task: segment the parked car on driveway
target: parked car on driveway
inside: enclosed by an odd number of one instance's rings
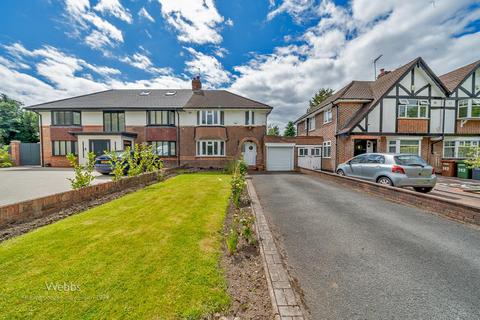
[[[380,184],[399,187],[413,187],[415,191],[426,193],[431,191],[435,186],[437,179],[433,167],[429,165],[420,156],[413,154],[397,154],[375,153],[368,153],[359,155],[338,166],[336,172],[337,174],[376,182]]]
[[[110,161],[111,159],[109,155],[105,154],[103,154],[95,159],[95,162],[94,169],[98,172],[104,175],[109,175],[113,170],[112,165],[111,167]],[[126,156],[126,152],[124,151],[116,151],[114,152],[117,157],[117,159],[123,161],[123,163],[127,165],[124,171],[125,175],[128,171],[128,164],[126,164],[128,161]]]

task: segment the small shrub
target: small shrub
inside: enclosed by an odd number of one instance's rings
[[[470,147],[467,151],[467,158],[469,159],[464,160],[465,164],[470,168],[474,169],[476,168],[480,168],[480,147]]]
[[[126,168],[128,163],[125,159],[125,155],[124,153],[122,157],[116,153],[112,151],[104,153],[109,157],[109,163],[112,169],[113,176],[112,180],[117,181],[124,177],[125,170]]]
[[[232,201],[237,209],[240,207],[240,201],[243,190],[244,191],[246,184],[245,176],[247,172],[247,165],[241,160],[237,160],[235,166],[234,171],[231,183],[232,191]]]
[[[159,170],[163,168],[163,161],[160,160],[156,155],[153,150],[153,147],[150,145],[142,144],[140,147],[140,167],[146,172],[151,172]]]
[[[74,174],[75,174],[74,178],[67,178],[71,183],[72,189],[78,189],[90,186],[95,177],[93,174],[96,154],[90,151],[87,155],[88,160],[86,166],[78,165],[77,158],[74,154],[70,153],[66,156],[71,165],[74,169]]]
[[[5,145],[5,146],[0,147],[0,167],[11,167],[13,164],[8,151],[8,146]]]
[[[249,245],[253,245],[256,244],[257,239],[256,239],[253,227],[255,221],[255,217],[251,214],[242,210],[240,210],[240,218],[239,220],[241,228],[241,234],[243,238]]]
[[[234,255],[237,251],[238,242],[239,236],[238,232],[235,228],[231,228],[226,238],[226,244],[229,255]]]

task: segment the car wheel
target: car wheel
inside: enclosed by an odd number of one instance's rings
[[[384,185],[393,186],[393,183],[391,179],[387,177],[383,176],[377,179],[377,183],[382,184],[380,185]]]
[[[337,174],[341,176],[345,176],[345,172],[341,169],[338,169],[336,172]]]
[[[431,187],[414,187],[414,190],[418,192],[425,193],[427,193],[433,190],[433,188]]]

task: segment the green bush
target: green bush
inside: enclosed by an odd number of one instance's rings
[[[467,158],[469,158],[464,161],[465,163],[470,168],[480,168],[480,147],[470,147],[467,151]]]
[[[234,254],[238,251],[237,250],[239,235],[236,229],[237,228],[231,228],[226,238],[226,244],[229,255],[236,255]]]
[[[85,166],[78,164],[77,158],[74,154],[70,153],[66,156],[69,162],[74,169],[74,174],[75,174],[74,178],[67,178],[71,183],[72,189],[78,189],[90,186],[95,177],[93,174],[96,154],[90,151],[87,155],[88,160]]]
[[[13,166],[13,163],[10,157],[8,150],[8,146],[5,145],[5,146],[0,147],[0,167],[9,167]]]
[[[109,151],[111,152],[105,152],[105,153],[109,158],[109,162],[110,166],[112,169],[113,176],[112,180],[114,181],[118,181],[119,180],[124,176],[124,172],[126,168],[127,164],[127,162],[125,158],[125,152],[122,156],[113,151]]]
[[[231,183],[232,191],[232,201],[237,209],[240,205],[240,199],[246,185],[245,175],[246,175],[248,167],[243,160],[237,160],[234,167],[234,171]]]
[[[154,153],[151,145],[141,144],[143,145],[135,144],[132,154],[130,147],[126,149],[127,156],[129,169],[128,170],[128,176],[136,176],[144,172],[151,172],[159,170],[163,168],[163,163]]]

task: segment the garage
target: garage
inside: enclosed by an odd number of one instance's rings
[[[266,167],[267,171],[294,171],[294,151],[295,143],[266,143]]]

